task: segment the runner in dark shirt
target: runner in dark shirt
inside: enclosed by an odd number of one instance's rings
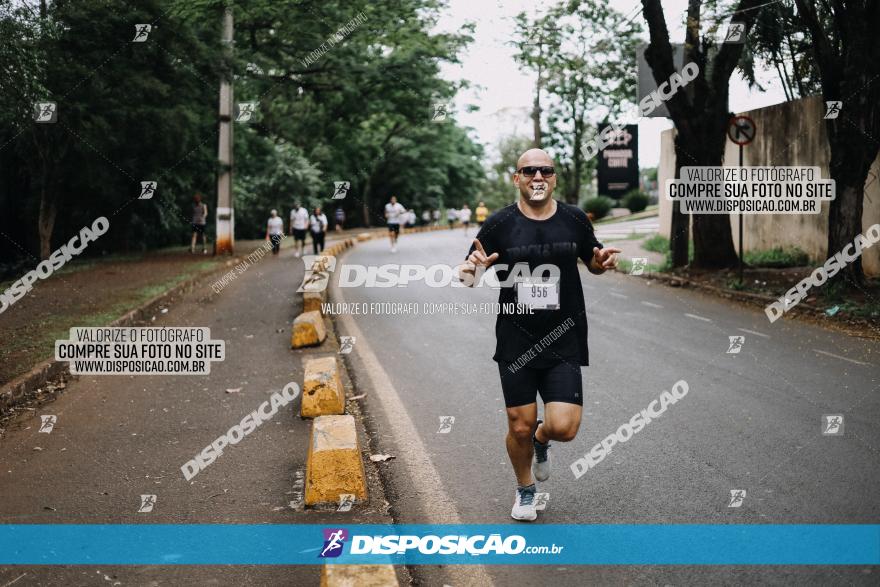
[[[496,349],[493,358],[498,364],[508,417],[507,449],[518,483],[511,516],[519,520],[536,520],[534,478],[544,482],[550,475],[549,440],[570,441],[575,438],[580,424],[583,403],[581,365],[588,365],[587,328],[586,312],[577,261],[581,259],[591,273],[598,274],[616,266],[618,249],[603,247],[595,237],[592,225],[585,213],[578,208],[552,199],[556,178],[552,159],[541,149],[531,149],[520,157],[513,180],[520,193],[519,201],[493,214],[482,227],[461,269],[460,278],[469,286],[480,280],[482,271],[498,263],[497,277],[502,284],[499,299],[503,309],[496,322]],[[544,420],[537,420],[537,396],[539,392],[544,403]],[[548,279],[550,271],[538,271],[554,268],[553,279]]]

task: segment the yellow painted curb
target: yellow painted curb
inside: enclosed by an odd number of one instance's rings
[[[398,581],[392,565],[352,565],[324,564],[322,571],[320,585],[324,587],[399,587]]]
[[[303,312],[309,312],[316,311],[321,312],[322,308],[321,304],[326,302],[326,290],[322,290],[320,291],[307,291],[303,292]]]
[[[344,391],[339,372],[339,368],[335,355],[307,360],[304,367],[304,381],[301,405],[301,418],[312,418],[325,415],[341,414],[345,413],[345,402]]]
[[[370,239],[372,234],[368,233],[359,233],[357,236],[357,240],[360,242],[366,241]]]
[[[322,343],[326,337],[326,332],[323,321],[323,317],[319,311],[310,311],[303,313],[296,317],[293,324],[291,344],[293,348],[299,348],[318,345]]]
[[[353,494],[356,500],[365,500],[367,496],[365,475],[358,442],[354,417],[350,415],[317,416],[313,422],[307,460],[305,498],[305,504],[312,505],[323,503],[338,503],[341,494]]]

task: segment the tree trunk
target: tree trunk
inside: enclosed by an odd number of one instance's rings
[[[693,214],[694,268],[715,269],[734,267],[738,264],[738,258],[733,242],[730,214]],[[722,166],[726,136],[726,130],[729,114],[723,111],[704,110],[705,114],[695,121],[692,128],[694,132],[682,133],[682,150],[690,155],[687,158],[692,166]]]
[[[49,195],[49,191],[44,182],[41,186],[40,193],[40,204],[38,220],[38,231],[40,243],[40,255],[41,259],[47,259],[52,252],[51,243],[57,211],[56,201]]]

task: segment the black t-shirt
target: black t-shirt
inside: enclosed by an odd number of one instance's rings
[[[587,323],[583,291],[577,265],[578,257],[588,266],[593,254],[593,247],[604,248],[595,237],[593,227],[585,212],[574,206],[557,201],[557,209],[553,216],[542,221],[527,218],[514,203],[492,214],[482,226],[477,236],[488,256],[498,251],[499,257],[493,266],[507,265],[497,271],[498,279],[504,286],[517,263],[527,263],[532,273],[541,264],[558,265],[560,272],[559,295],[559,309],[532,310],[532,314],[521,312],[500,312],[496,322],[496,349],[493,357],[494,361],[510,363],[526,360],[529,367],[545,368],[564,361],[588,366]],[[517,303],[516,286],[501,287],[499,301],[503,308]],[[476,248],[472,245],[468,255]]]

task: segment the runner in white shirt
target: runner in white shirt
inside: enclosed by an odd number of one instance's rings
[[[464,227],[465,236],[467,236],[469,224],[471,216],[471,211],[468,205],[464,204],[462,209],[459,212],[459,217]]]
[[[295,256],[299,258],[305,246],[306,231],[309,225],[309,213],[298,201],[290,212],[290,233],[294,238]]]
[[[391,196],[390,202],[385,205],[385,215],[388,227],[392,253],[396,252],[396,246],[400,230],[400,224],[406,211],[404,206],[397,202],[396,196]]]
[[[270,213],[270,217],[267,223],[266,241],[272,241],[272,250],[273,254],[277,254],[280,249],[280,244],[283,237],[284,229],[283,221],[277,214],[277,212],[274,208]]]

